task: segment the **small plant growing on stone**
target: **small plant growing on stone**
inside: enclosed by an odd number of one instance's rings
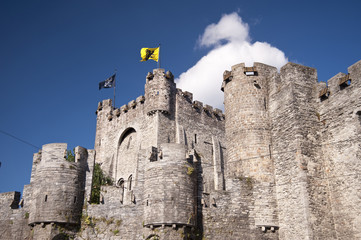
[[[116,220],[116,223],[115,223],[118,228],[121,224],[122,222],[122,220]]]
[[[115,219],[111,218],[109,219],[108,219],[105,221],[107,225],[109,225],[113,223],[115,221],[113,220]]]
[[[253,187],[253,179],[251,177],[247,177],[246,180],[247,185],[251,190]]]
[[[317,112],[315,113],[319,121],[320,121],[320,113]]]
[[[66,160],[70,162],[75,162],[75,154],[72,152],[74,152],[74,148],[73,151],[69,150],[67,150],[66,155]]]
[[[84,220],[84,223],[88,225],[91,225],[91,218],[88,216],[86,216]]]
[[[189,167],[188,165],[187,170],[187,175],[192,175],[195,169],[193,167]]]
[[[29,212],[26,212],[24,216],[25,219],[28,219],[29,217]]]

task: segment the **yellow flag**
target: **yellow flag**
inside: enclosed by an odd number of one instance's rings
[[[154,60],[154,61],[158,62],[159,56],[159,47],[157,48],[142,48],[140,52],[142,60],[140,61],[146,61],[150,59]]]

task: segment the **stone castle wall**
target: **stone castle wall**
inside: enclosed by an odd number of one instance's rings
[[[359,228],[361,221],[360,203],[361,113],[361,61],[349,67],[348,74],[339,73],[326,83],[318,83],[315,69],[288,62],[278,73],[276,68],[256,62],[253,67],[237,64],[224,73],[222,86],[225,96],[225,114],[220,110],[194,100],[191,93],[176,88],[172,73],[157,69],[146,75],[145,94],[119,108],[113,108],[111,100],[105,100],[98,104],[96,133],[94,151],[79,147],[75,148],[75,162],[68,162],[65,158],[66,144],[48,144],[38,153],[34,154],[30,184],[25,186],[21,200],[18,192],[0,193],[0,239],[105,239],[327,239],[361,239]],[[100,164],[104,174],[113,179],[113,184],[101,187],[100,204],[89,204],[95,163]]]
[[[326,180],[328,185],[327,190],[330,194],[331,209],[330,210],[333,216],[335,228],[335,238],[342,239],[357,239],[361,238],[361,233],[358,226],[361,224],[361,211],[358,207],[361,203],[360,192],[361,194],[361,180],[360,176],[361,166],[361,96],[360,92],[361,86],[361,60],[348,68],[348,74],[340,73],[331,78],[327,83],[329,94],[327,98],[319,101],[319,120],[321,123],[321,134],[322,153],[325,161],[324,174],[320,176]],[[347,81],[340,85],[341,81]],[[326,87],[324,83],[321,89]]]

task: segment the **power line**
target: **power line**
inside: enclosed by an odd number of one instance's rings
[[[19,141],[36,149],[39,150],[41,149],[41,151],[49,154],[55,157],[58,157],[52,153],[47,151],[43,151],[41,147],[35,145],[27,141],[13,135],[0,129],[0,133],[1,133],[8,136],[13,138]],[[0,166],[1,168],[1,164],[0,162]]]
[[[33,148],[40,149],[41,149],[41,148],[37,146],[32,144],[33,143],[29,143],[29,142],[15,136],[2,130],[0,130],[0,134],[1,133],[8,136],[13,138],[21,142],[33,147]]]

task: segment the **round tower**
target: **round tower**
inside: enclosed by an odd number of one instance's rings
[[[268,117],[268,79],[277,74],[277,68],[258,63],[255,63],[254,67],[245,67],[244,63],[232,66],[232,72],[225,71],[222,89],[224,92],[225,116],[226,115],[225,123],[227,147],[227,161],[229,162],[226,169],[228,176],[245,177],[252,177],[260,181],[265,182],[273,181],[273,165],[270,158],[270,148],[271,142],[270,123]]]
[[[161,226],[183,227],[186,226],[191,227],[195,225],[196,213],[195,189],[196,185],[195,170],[191,162],[186,157],[186,150],[184,145],[175,143],[166,143],[160,145],[160,150],[153,148],[153,153],[146,164],[145,168],[144,203],[144,225],[151,228]]]
[[[63,223],[78,224],[80,220],[84,197],[85,177],[85,169],[87,158],[87,150],[80,147],[76,148],[75,153],[74,162],[66,161],[66,154],[67,144],[63,143],[45,144],[42,149],[40,161],[37,167],[33,182],[32,183],[34,191],[32,198],[29,219],[29,224],[46,223]]]
[[[171,113],[173,99],[172,98],[175,94],[176,86],[174,82],[174,78],[173,74],[168,70],[165,74],[163,69],[153,69],[153,73],[149,72],[146,78],[145,91],[145,105],[148,116],[158,111],[166,113]]]
[[[275,199],[274,176],[274,170],[273,161],[271,153],[271,135],[270,122],[268,114],[268,91],[269,85],[277,75],[277,69],[273,67],[258,63],[255,63],[253,67],[247,67],[242,63],[232,67],[232,72],[225,71],[223,84],[225,111],[226,116],[225,121],[225,129],[227,153],[226,172],[229,178],[235,177],[241,181],[246,181],[252,188],[254,202],[248,204],[253,205],[250,215],[254,220],[254,226],[264,229],[271,227],[277,228],[278,224],[277,203]]]

